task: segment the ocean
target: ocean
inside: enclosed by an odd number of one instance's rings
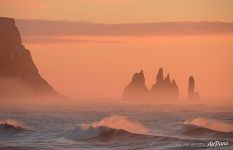
[[[32,109],[18,106],[10,107],[1,107],[0,112],[0,150],[130,150],[141,149],[145,150],[184,149],[219,149],[228,150],[233,149],[233,113],[231,107],[224,106],[214,107],[209,107],[205,105],[183,105],[178,106],[172,105],[149,105],[121,103],[107,104],[109,103],[89,103],[75,106],[65,107],[59,107],[51,109],[45,107],[42,109]]]

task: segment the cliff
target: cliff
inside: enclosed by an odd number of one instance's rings
[[[0,96],[10,97],[14,96],[18,97],[22,97],[35,94],[37,95],[42,94],[57,95],[57,93],[41,76],[37,68],[34,63],[29,50],[25,48],[22,44],[20,34],[15,24],[15,20],[11,18],[0,17]]]

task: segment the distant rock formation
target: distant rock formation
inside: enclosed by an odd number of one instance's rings
[[[179,92],[178,87],[174,79],[173,79],[171,83],[170,75],[168,74],[164,79],[163,70],[164,69],[160,68],[157,75],[156,79],[156,83],[152,86],[151,93],[151,98],[154,99],[171,99],[178,98]]]
[[[153,86],[151,90],[152,91],[149,91],[145,84],[145,79],[143,71],[134,74],[132,80],[126,87],[124,90],[123,95],[123,99],[141,99],[146,100],[150,99],[154,100],[158,99],[161,100],[170,99],[174,99],[178,98],[179,92],[178,87],[174,79],[171,81],[169,73],[164,79],[163,70],[164,69],[160,68],[156,78],[156,82]]]
[[[195,81],[193,76],[190,76],[189,78],[188,93],[188,98],[191,99],[195,99],[199,98],[199,96],[198,92],[195,92]]]
[[[5,96],[17,96],[15,97],[26,96],[32,94],[46,94],[57,95],[56,91],[41,77],[38,70],[33,61],[29,50],[24,47],[21,40],[20,34],[15,24],[15,20],[11,18],[0,17],[0,97]]]
[[[135,73],[132,78],[131,82],[125,87],[123,94],[123,99],[132,100],[136,100],[147,99],[148,94],[149,90],[147,88],[145,84],[145,79],[143,71],[138,72],[140,73]]]

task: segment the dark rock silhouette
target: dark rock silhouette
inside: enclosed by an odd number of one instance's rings
[[[189,78],[188,93],[188,98],[191,99],[195,99],[199,98],[199,96],[198,92],[195,92],[195,81],[193,76],[190,76]]]
[[[148,98],[148,94],[149,90],[147,88],[145,84],[145,79],[143,71],[138,72],[140,73],[135,73],[132,78],[131,82],[125,87],[123,94],[123,99],[133,100],[146,99]]]
[[[15,96],[31,94],[46,94],[57,95],[56,91],[41,77],[38,70],[33,61],[29,50],[24,47],[21,40],[20,34],[15,24],[15,20],[11,18],[0,17],[0,96],[5,95],[6,97],[7,93],[11,96],[15,95]]]
[[[158,86],[163,85],[164,79],[163,73],[163,69],[161,68],[160,68],[156,78],[156,81],[157,85],[160,85]]]
[[[131,82],[128,84],[124,90],[123,95],[123,99],[144,99],[142,100],[151,99],[151,100],[158,99],[174,99],[178,98],[179,92],[178,87],[174,79],[171,81],[169,73],[164,79],[163,70],[164,69],[160,68],[157,75],[156,79],[156,83],[153,86],[151,90],[152,91],[149,91],[145,84],[145,79],[143,71],[139,72],[140,73],[135,73],[133,77]]]
[[[171,92],[174,97],[177,98],[178,98],[179,94],[179,89],[174,79],[173,78],[171,87],[172,91],[171,89],[172,92]]]
[[[171,83],[170,75],[168,74],[164,79],[163,70],[164,69],[160,68],[157,75],[156,79],[156,83],[152,86],[151,93],[151,98],[154,99],[171,99],[178,98],[179,92],[178,87],[174,79],[173,79]]]

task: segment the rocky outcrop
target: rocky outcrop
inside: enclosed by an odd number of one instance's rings
[[[147,98],[149,90],[147,88],[145,84],[145,79],[143,71],[138,72],[140,73],[135,73],[132,78],[131,82],[125,87],[123,94],[123,99],[132,100],[142,100]]]
[[[24,96],[32,94],[45,94],[58,95],[55,91],[41,76],[31,57],[30,51],[23,46],[22,43],[19,31],[15,25],[15,20],[11,18],[0,17],[0,96]]]
[[[169,73],[164,79],[163,70],[164,69],[160,68],[157,75],[156,79],[156,83],[152,86],[151,93],[151,98],[154,99],[171,99],[178,98],[179,92],[178,87],[174,79],[171,81]]]
[[[178,87],[174,79],[171,81],[169,73],[164,79],[163,70],[164,69],[160,68],[156,78],[156,82],[153,86],[151,90],[149,91],[145,84],[145,79],[143,71],[139,72],[140,73],[135,73],[133,77],[131,82],[128,84],[124,90],[123,95],[123,99],[138,99],[149,100],[147,99],[156,100],[161,100],[174,99],[178,98],[179,92]]]
[[[195,99],[199,98],[199,96],[198,92],[195,91],[195,81],[193,76],[190,76],[189,78],[188,93],[188,98],[191,99]]]

